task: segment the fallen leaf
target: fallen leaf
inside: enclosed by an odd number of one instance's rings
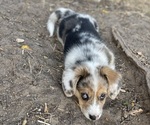
[[[25,45],[21,46],[21,49],[26,50],[32,50],[28,45]]]
[[[102,10],[102,13],[106,14],[110,13],[106,10]]]
[[[136,106],[135,105],[134,102],[131,103],[132,107]]]
[[[135,105],[135,103],[133,102],[131,104],[133,108]]]

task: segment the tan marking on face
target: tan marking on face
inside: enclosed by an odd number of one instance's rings
[[[80,108],[86,110],[91,103],[92,105],[94,94],[93,90],[91,88],[87,87],[88,88],[82,89],[77,90],[79,91],[79,96],[77,97],[78,99]],[[81,93],[86,93],[88,95],[89,99],[87,100],[83,100],[81,96]]]
[[[99,85],[98,89],[96,93],[96,95],[97,99],[96,97],[98,103],[102,108],[105,103],[107,96],[107,90],[107,86],[103,86],[105,85],[101,83],[99,83]],[[105,100],[100,100],[100,96],[103,94],[105,94],[106,96],[104,99]]]
[[[87,68],[83,66],[77,66],[79,67],[75,68],[75,76],[78,77],[82,77],[80,76],[85,77],[89,75],[89,72]]]
[[[94,92],[92,88],[91,77],[90,75],[89,77],[85,78],[81,81],[82,82],[78,84],[77,87],[75,95],[78,99],[80,108],[83,109],[87,109],[87,107],[91,104],[92,104],[94,97]],[[81,96],[81,93],[86,93],[88,95],[89,99],[90,100],[83,100]]]

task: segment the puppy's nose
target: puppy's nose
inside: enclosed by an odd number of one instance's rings
[[[92,120],[96,120],[96,116],[94,115],[89,115],[89,118]]]

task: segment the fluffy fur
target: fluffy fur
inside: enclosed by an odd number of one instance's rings
[[[62,77],[62,87],[64,92],[67,97],[72,97],[74,94],[78,98],[79,106],[81,110],[86,117],[91,120],[97,120],[101,117],[104,103],[108,95],[111,99],[115,99],[121,89],[121,85],[120,81],[122,76],[115,70],[114,55],[106,46],[102,41],[98,31],[98,25],[95,19],[89,15],[77,13],[72,10],[65,8],[59,8],[51,14],[48,20],[47,24],[47,28],[50,34],[50,38],[54,33],[56,27],[57,36],[59,40],[62,44],[64,48],[64,66],[65,66]]]

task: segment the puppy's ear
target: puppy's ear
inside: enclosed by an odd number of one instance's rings
[[[120,82],[122,78],[121,74],[120,74],[114,70],[113,70],[110,68],[106,66],[102,67],[100,70],[100,74],[105,77],[108,83],[108,94],[110,98],[114,100],[116,98],[120,91],[121,87],[121,82]]]
[[[81,82],[80,81],[88,76],[89,76],[89,72],[87,68],[83,66],[78,66],[80,67],[75,68],[74,72],[75,70],[75,77],[73,81],[74,83],[74,93],[76,91],[77,83]]]
[[[106,58],[107,56],[109,66],[113,69],[115,69],[115,64],[114,66],[115,61],[115,58],[113,53],[104,45],[102,50],[104,51],[104,54],[106,54]]]
[[[77,83],[82,79],[86,77],[89,73],[87,68],[82,66],[79,66],[73,69],[70,69],[64,70],[63,75],[62,82],[63,80],[62,85],[62,87],[64,92],[67,97],[71,97],[75,94],[76,90]]]

